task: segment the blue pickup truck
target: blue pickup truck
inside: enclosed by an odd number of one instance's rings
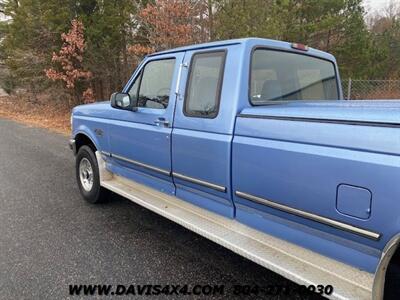
[[[109,101],[75,107],[71,115],[72,133],[70,145],[76,156],[76,177],[82,195],[88,202],[95,203],[105,200],[111,190],[293,281],[310,288],[324,291],[324,296],[335,299],[382,299],[389,296],[388,286],[396,287],[400,260],[400,103],[395,101],[347,101],[343,99],[337,63],[332,55],[302,45],[264,39],[250,38],[196,45],[164,51],[147,56],[137,68],[121,93],[114,93]]]

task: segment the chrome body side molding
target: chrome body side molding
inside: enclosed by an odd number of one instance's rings
[[[172,176],[172,175],[177,178],[197,184],[204,186],[208,188],[216,190],[222,192],[226,192],[226,187],[225,187],[201,180],[191,177],[178,173],[175,172],[171,173],[170,171],[156,167],[134,160],[118,155],[110,153],[105,151],[101,151],[101,154],[110,157],[130,163],[151,170],[168,176]]]
[[[153,171],[169,176],[171,175],[171,172],[167,170],[152,166],[138,161],[123,157],[123,156],[118,155],[110,153],[109,155],[110,157],[130,163],[131,163],[137,166],[145,168],[149,170]],[[103,152],[102,152],[103,154],[105,153]]]
[[[308,212],[297,209],[266,199],[242,192],[236,190],[235,194],[239,197],[253,202],[271,207],[282,211],[288,213],[308,219],[345,231],[365,237],[374,240],[379,240],[381,234],[361,228],[345,223]]]
[[[101,151],[101,155],[102,154],[106,156],[111,157],[111,153],[105,151]]]
[[[177,178],[191,182],[197,184],[204,186],[208,188],[216,190],[222,192],[226,192],[226,187],[225,187],[208,182],[184,175],[179,173],[173,172],[173,176]]]

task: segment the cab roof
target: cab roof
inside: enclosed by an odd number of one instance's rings
[[[317,56],[323,58],[333,61],[335,61],[335,57],[330,54],[313,48],[309,48],[308,51],[297,50],[292,48],[292,43],[281,41],[269,39],[258,38],[250,37],[252,38],[235,39],[219,41],[190,45],[158,52],[148,55],[148,57],[166,54],[180,52],[220,47],[236,45],[242,45],[246,47],[251,49],[258,46],[265,47],[273,49],[284,50]]]

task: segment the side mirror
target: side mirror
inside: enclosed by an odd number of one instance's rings
[[[111,104],[112,107],[115,108],[125,110],[135,110],[136,106],[136,101],[133,101],[128,93],[121,93],[115,92],[117,93],[113,93],[110,98]]]

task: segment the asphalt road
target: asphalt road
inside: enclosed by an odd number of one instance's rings
[[[0,299],[44,299],[79,298],[69,296],[69,284],[162,284],[194,284],[225,285],[224,295],[214,298],[234,299],[233,289],[234,285],[264,286],[277,284],[296,289],[297,285],[237,255],[214,243],[191,232],[176,224],[114,194],[109,204],[91,205],[81,199],[75,180],[73,156],[67,145],[67,138],[43,129],[31,128],[11,121],[0,119]],[[313,296],[292,295],[288,296],[270,297],[276,299],[317,298]],[[190,298],[174,295],[179,299]]]

